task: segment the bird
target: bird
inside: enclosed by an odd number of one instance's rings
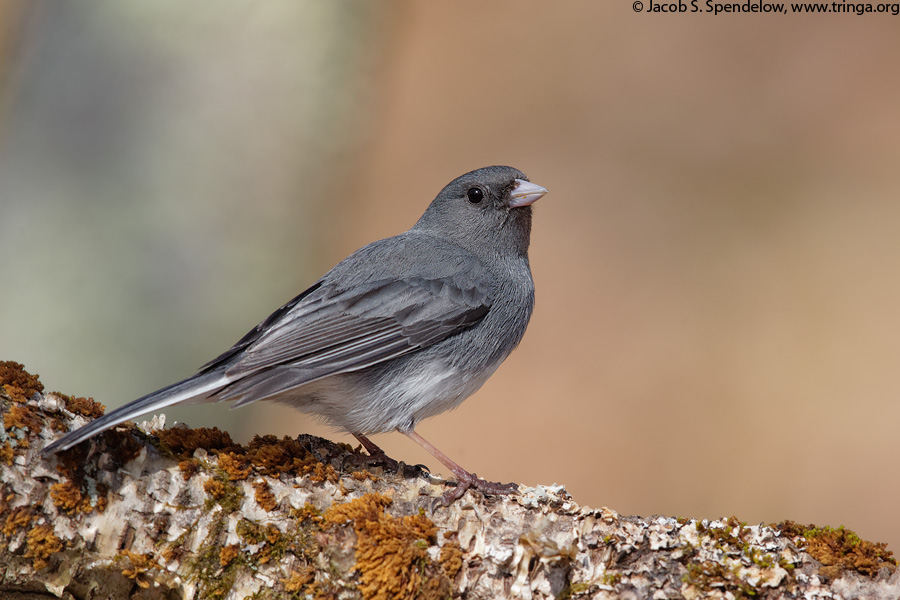
[[[339,263],[311,286],[272,313],[223,353],[200,368],[195,375],[143,396],[61,437],[45,448],[45,455],[64,451],[120,423],[181,403],[232,401],[235,408],[259,401],[273,401],[295,407],[355,436],[372,457],[394,462],[367,436],[395,431],[405,434],[429,452],[456,476],[456,486],[438,499],[447,506],[471,488],[488,495],[513,494],[518,486],[487,481],[459,466],[415,431],[418,422],[454,408],[479,389],[520,343],[533,312],[535,294],[528,255],[534,202],[549,192],[512,167],[492,166],[462,174],[443,188],[409,231],[365,245]]]

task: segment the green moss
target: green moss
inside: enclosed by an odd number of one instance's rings
[[[711,527],[700,520],[694,522],[699,538],[700,547],[711,547],[721,553],[721,558],[714,561],[691,561],[698,553],[697,549],[685,553],[681,560],[685,563],[686,572],[682,579],[684,583],[703,593],[716,589],[730,592],[737,598],[751,598],[760,594],[756,588],[744,579],[746,572],[743,567],[748,564],[759,568],[760,584],[776,575],[773,570],[780,567],[789,572],[794,568],[789,561],[777,554],[764,552],[749,542],[754,531],[746,523],[733,516],[724,520],[723,527]]]
[[[224,518],[215,521],[207,537],[188,565],[191,579],[198,583],[199,591],[199,597],[211,600],[217,600],[226,596],[233,587],[237,574],[244,564],[243,556],[239,556],[223,567],[221,563],[221,555],[222,547],[218,541],[225,529]]]
[[[773,568],[776,564],[775,555],[764,553],[755,547],[751,547],[744,550],[744,555],[749,559],[751,563],[762,568]]]
[[[306,520],[315,521],[322,521],[322,512],[313,505],[307,502],[301,509],[291,509],[291,517],[301,522]]]
[[[753,598],[758,596],[758,591],[740,577],[740,568],[737,564],[730,567],[718,562],[704,561],[705,562],[687,564],[687,574],[682,578],[684,582],[702,592],[708,592],[714,589],[731,592],[735,598]]]
[[[253,545],[262,543],[265,539],[265,532],[262,526],[247,519],[243,519],[236,525],[236,534],[245,542]]]
[[[697,532],[702,536],[712,540],[716,549],[723,551],[731,551],[736,550],[742,553],[746,553],[748,546],[746,539],[751,532],[746,522],[739,521],[736,517],[732,516],[724,521],[724,527],[711,527],[704,525],[702,521],[696,521]]]
[[[854,532],[842,526],[835,528],[827,526],[801,525],[788,520],[772,526],[790,537],[815,559],[824,565],[818,570],[821,576],[832,578],[839,577],[844,570],[852,570],[871,577],[886,567],[889,571],[896,571],[897,561],[893,556],[893,552],[888,550],[885,543],[870,542],[862,539]]]
[[[220,469],[215,469],[212,479],[208,481],[204,484],[204,488],[209,495],[204,508],[208,511],[218,504],[226,515],[239,510],[244,500],[244,494],[241,486],[238,482],[232,481],[226,472]]]
[[[614,586],[620,583],[622,579],[622,572],[612,572],[606,571],[603,576],[603,584],[610,586]]]

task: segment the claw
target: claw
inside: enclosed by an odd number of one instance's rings
[[[505,495],[518,492],[518,485],[514,483],[503,484],[496,482],[487,481],[478,477],[473,473],[463,472],[465,473],[456,484],[454,488],[446,492],[436,500],[436,504],[446,507],[463,496],[470,489],[474,489],[486,495]]]
[[[364,464],[367,466],[380,466],[386,470],[398,473],[405,477],[423,477],[430,473],[429,469],[424,465],[420,464],[414,465],[407,465],[403,462],[399,462],[389,457],[383,450],[362,434],[352,434],[358,439],[369,454],[369,457],[361,454],[356,454],[350,459],[359,464]]]

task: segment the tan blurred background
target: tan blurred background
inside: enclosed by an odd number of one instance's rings
[[[900,518],[897,514],[900,395],[900,108],[898,20],[890,15],[651,15],[634,13],[628,1],[450,3],[242,2],[106,1],[79,4],[3,2],[0,56],[0,358],[22,361],[52,389],[93,397],[113,407],[191,373],[357,246],[408,228],[443,184],[466,170],[497,163],[515,165],[552,192],[537,204],[531,252],[538,304],[523,345],[482,390],[456,411],[423,423],[419,432],[469,469],[493,480],[564,484],[579,502],[628,514],[715,517],[733,514],[750,522],[793,520],[845,526],[900,549]],[[319,433],[350,441],[287,409],[254,405],[236,412],[214,405],[168,415],[195,425],[225,425],[244,441],[254,433]],[[398,459],[440,466],[401,435],[374,438]]]

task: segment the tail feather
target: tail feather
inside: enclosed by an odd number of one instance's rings
[[[196,375],[146,395],[95,420],[83,427],[67,434],[44,448],[43,453],[52,453],[66,450],[108,429],[128,420],[150,413],[181,402],[204,397],[228,384],[231,380],[221,372],[211,372]]]

